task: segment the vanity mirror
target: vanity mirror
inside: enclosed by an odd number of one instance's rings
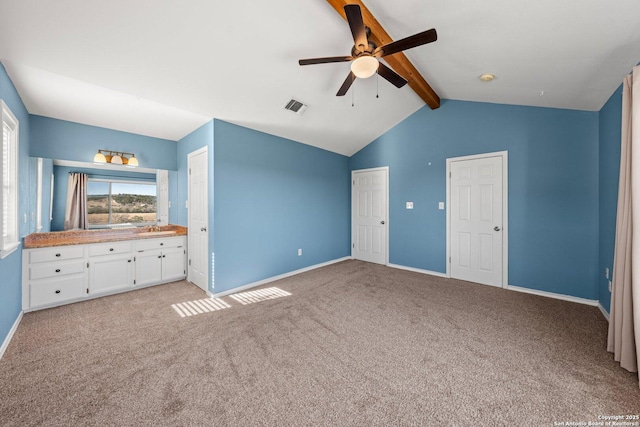
[[[86,175],[87,183],[86,205],[88,220],[87,229],[121,228],[143,226],[167,225],[169,221],[169,171],[138,167],[133,170],[122,165],[106,164],[98,164],[74,161],[31,158],[30,163],[31,174],[34,178],[34,185],[30,185],[30,209],[33,219],[30,231],[64,231],[64,225],[70,174],[77,173]]]

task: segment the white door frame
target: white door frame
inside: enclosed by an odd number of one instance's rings
[[[451,265],[450,261],[451,257],[450,226],[450,215],[451,181],[450,177],[451,171],[451,163],[456,161],[473,160],[491,157],[502,157],[502,174],[503,178],[502,213],[503,220],[502,227],[502,257],[503,261],[502,288],[506,288],[509,286],[508,277],[508,151],[501,151],[499,152],[486,153],[450,158],[446,158],[446,277],[451,278]]]
[[[207,168],[206,172],[207,178],[207,207],[206,205],[207,213],[207,237],[212,231],[209,222],[210,215],[209,206],[210,189],[208,188],[209,184],[209,167],[208,146],[204,146],[187,154],[187,198],[188,206],[187,210],[188,222],[188,230],[191,230],[191,211],[190,207],[191,201],[191,176],[189,172],[191,161],[193,157],[206,152],[207,158]],[[205,292],[209,292],[209,266],[203,270],[206,277],[206,288]],[[190,265],[187,265],[187,281],[193,283],[190,276],[191,272]],[[207,255],[207,262],[208,264],[209,244],[209,239],[207,238],[207,247],[205,252]],[[190,249],[191,242],[187,241],[187,248]],[[189,253],[187,260],[192,256]]]
[[[351,239],[352,243],[351,254],[351,258],[354,259],[354,246],[355,242],[354,227],[354,209],[353,194],[352,194],[355,177],[355,173],[369,172],[384,171],[386,176],[386,223],[387,227],[386,230],[385,265],[389,266],[389,243],[390,237],[389,200],[389,166],[382,166],[384,167],[369,168],[365,169],[353,170],[351,172],[351,179],[352,183],[351,190],[351,228],[352,234]]]

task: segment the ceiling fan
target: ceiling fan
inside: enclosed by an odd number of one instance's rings
[[[368,39],[370,35],[370,29],[364,25],[360,6],[356,4],[349,4],[344,6],[344,11],[354,39],[354,46],[351,51],[351,56],[345,56],[303,59],[299,60],[299,66],[318,64],[351,61],[351,71],[335,96],[344,96],[356,78],[367,78],[377,73],[399,89],[408,82],[402,77],[378,60],[379,58],[429,43],[437,41],[437,34],[434,28],[379,47]]]

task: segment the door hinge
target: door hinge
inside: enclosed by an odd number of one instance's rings
[[[134,286],[136,284],[136,280],[134,280],[133,282]]]
[[[451,172],[449,172],[449,178],[453,177],[452,176]]]
[[[191,168],[189,168],[189,175],[191,175]]]
[[[134,260],[133,258],[134,262],[136,261],[136,257],[134,255]]]
[[[183,270],[183,274],[187,275],[186,274],[186,270]]]
[[[352,248],[355,248],[355,244],[353,242],[352,244]]]
[[[449,257],[449,263],[451,263],[451,257]]]
[[[87,262],[87,268],[89,268],[89,262]]]
[[[87,295],[89,293],[89,289],[87,287],[86,291]]]
[[[189,266],[191,266],[191,259],[189,259]]]
[[[355,185],[355,180],[353,180],[352,183],[352,185]]]

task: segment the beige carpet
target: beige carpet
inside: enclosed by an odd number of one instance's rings
[[[607,324],[597,308],[353,261],[347,261],[269,284],[293,295],[244,305],[228,297],[222,298],[232,307],[182,318],[170,305],[203,298],[202,291],[185,281],[27,314],[0,363],[0,426],[45,425],[65,426],[190,425],[242,426],[253,425],[550,425],[561,422],[597,421],[603,415],[640,414],[640,393],[637,376],[619,368],[605,348]]]

